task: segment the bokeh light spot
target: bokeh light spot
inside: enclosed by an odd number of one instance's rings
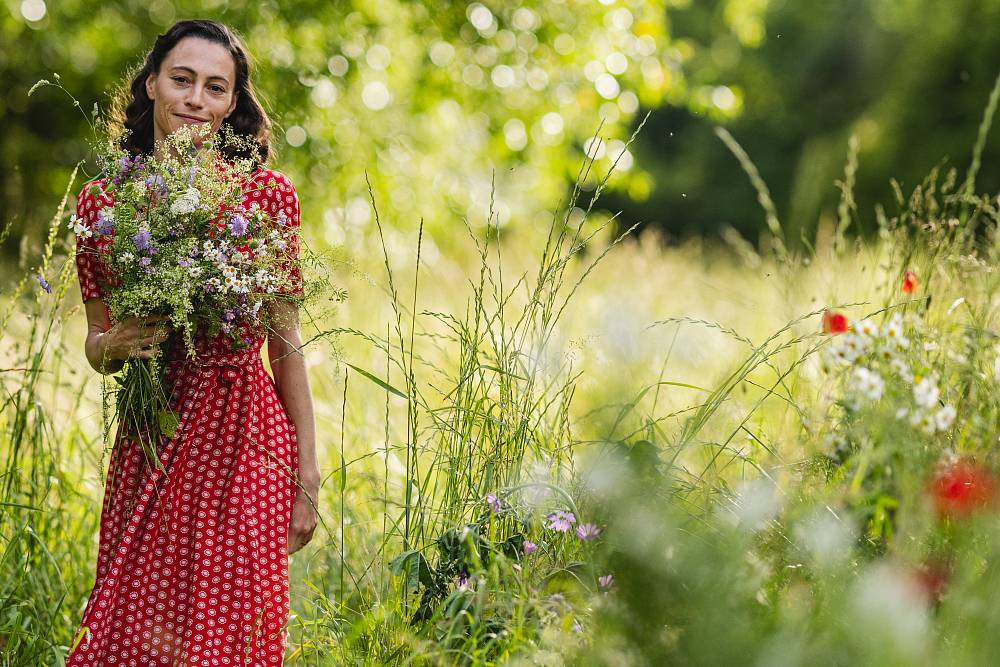
[[[380,110],[384,108],[389,104],[391,97],[389,90],[383,82],[379,81],[374,81],[365,85],[362,92],[362,101],[365,106],[373,110]]]
[[[44,0],[24,0],[20,6],[21,15],[29,22],[36,22],[43,19],[47,12],[47,8]]]
[[[285,138],[288,145],[295,147],[299,147],[303,145],[308,137],[305,129],[298,125],[293,125],[286,130]]]

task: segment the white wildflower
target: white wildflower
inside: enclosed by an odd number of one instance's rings
[[[83,223],[81,218],[73,214],[70,219],[69,226],[78,237],[89,238],[93,236],[93,231],[88,226]]]
[[[861,394],[870,400],[875,401],[879,400],[882,396],[884,391],[884,382],[879,374],[864,367],[857,367],[852,374],[851,383],[853,390]]]
[[[887,341],[899,348],[904,349],[909,346],[909,340],[903,334],[903,320],[901,314],[897,312],[893,314],[889,321],[885,326],[884,331],[884,336]]]
[[[845,362],[849,364],[854,362],[867,351],[867,341],[860,335],[853,333],[848,333],[837,337],[831,347],[830,353],[835,360]]]
[[[922,411],[916,410],[910,414],[910,425],[929,435],[933,434],[936,429],[936,423],[932,415]]]
[[[120,263],[127,264],[133,262],[135,258],[134,254],[128,251],[119,254],[119,259]]]
[[[960,305],[965,302],[965,297],[961,297],[952,302],[947,311],[947,314],[952,314],[956,308]]]
[[[193,200],[181,195],[170,205],[170,212],[174,215],[186,215],[189,213],[194,213],[198,208],[198,204]]]
[[[270,274],[264,269],[259,269],[254,276],[255,284],[260,288],[266,288],[271,279]]]
[[[198,265],[193,265],[188,268],[188,273],[190,277],[197,277],[203,272],[203,267]]]
[[[853,330],[857,333],[868,338],[878,338],[878,326],[870,319],[867,318],[860,321],[852,322]]]
[[[916,383],[913,388],[914,399],[918,406],[926,408],[932,408],[936,406],[940,395],[940,391],[933,378],[930,377],[921,378]]]
[[[200,202],[200,196],[196,188],[190,188],[184,193],[176,198],[171,204],[170,209],[170,213],[174,215],[182,215],[192,213],[196,211]]]
[[[934,416],[934,420],[937,430],[944,431],[951,427],[955,420],[956,414],[956,409],[950,405],[946,405],[936,412]]]
[[[907,382],[912,382],[913,378],[912,374],[908,366],[904,360],[895,356],[890,362],[890,369],[894,372],[902,379]]]

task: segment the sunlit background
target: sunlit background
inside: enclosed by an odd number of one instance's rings
[[[545,226],[546,216],[567,194],[587,149],[599,157],[597,173],[619,160],[602,205],[625,225],[640,222],[677,238],[735,228],[754,242],[763,223],[753,191],[733,158],[711,130],[716,123],[727,126],[761,170],[793,241],[833,213],[850,135],[861,141],[858,198],[863,206],[888,199],[890,176],[910,187],[944,155],[964,169],[1000,58],[1000,38],[984,28],[1000,18],[1000,1],[797,0],[635,1],[447,3],[382,0],[359,2],[183,2],[6,0],[0,36],[0,70],[4,81],[0,218],[16,228],[3,251],[12,257],[21,241],[37,249],[48,208],[62,192],[72,166],[87,156],[88,116],[94,104],[107,109],[110,94],[174,19],[199,16],[222,20],[242,33],[257,64],[256,80],[275,121],[276,166],[290,173],[302,193],[305,226],[316,239],[360,248],[372,226],[365,177],[370,178],[388,226],[411,230],[424,217],[433,244],[448,245],[462,216],[474,227],[485,226],[495,179],[495,211],[500,227]],[[981,183],[994,183],[1000,175],[998,138],[986,147]],[[79,110],[58,90],[47,88],[27,97],[33,83],[56,74],[81,104]],[[623,144],[648,110],[653,113],[631,148]]]

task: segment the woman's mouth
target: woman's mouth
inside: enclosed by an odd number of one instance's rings
[[[180,114],[173,114],[183,120],[188,122],[195,123],[201,123],[208,122],[208,120],[186,115]]]

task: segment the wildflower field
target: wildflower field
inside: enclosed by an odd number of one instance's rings
[[[0,70],[14,82],[0,113],[11,129],[0,138],[0,218],[0,568],[0,666],[63,665],[91,589],[111,443],[116,381],[94,372],[83,353],[87,324],[74,263],[73,199],[87,179],[82,136],[99,111],[85,94],[109,88],[140,48],[180,14],[206,12],[239,27],[260,63],[258,84],[276,97],[276,166],[292,176],[302,200],[303,274],[328,288],[300,314],[317,422],[320,523],[310,544],[290,556],[289,666],[989,665],[1000,652],[1000,201],[994,119],[1000,97],[988,24],[997,17],[991,2],[762,1],[545,3],[265,2],[237,10],[218,0],[120,0],[88,19],[80,2],[23,1],[0,24]]]
[[[385,235],[378,219],[374,253],[349,257],[327,252],[309,269],[335,272],[350,298],[306,325],[307,353],[316,399],[323,478],[318,536],[291,560],[292,607],[288,664],[333,665],[988,664],[995,651],[1000,533],[996,447],[1000,369],[997,334],[997,197],[975,192],[975,170],[935,172],[909,194],[897,189],[871,214],[853,206],[849,159],[839,224],[819,233],[809,249],[788,249],[778,220],[759,250],[747,243],[662,245],[652,233],[638,238],[604,220],[567,225],[564,213],[601,193],[576,191],[547,229],[504,237],[470,233],[454,253],[425,254],[419,228]],[[42,263],[19,279],[3,298],[2,528],[0,644],[5,665],[59,664],[90,586],[107,457],[101,384],[80,353],[85,330],[64,210],[56,210]],[[853,241],[845,232],[864,219],[879,230],[871,242]]]

